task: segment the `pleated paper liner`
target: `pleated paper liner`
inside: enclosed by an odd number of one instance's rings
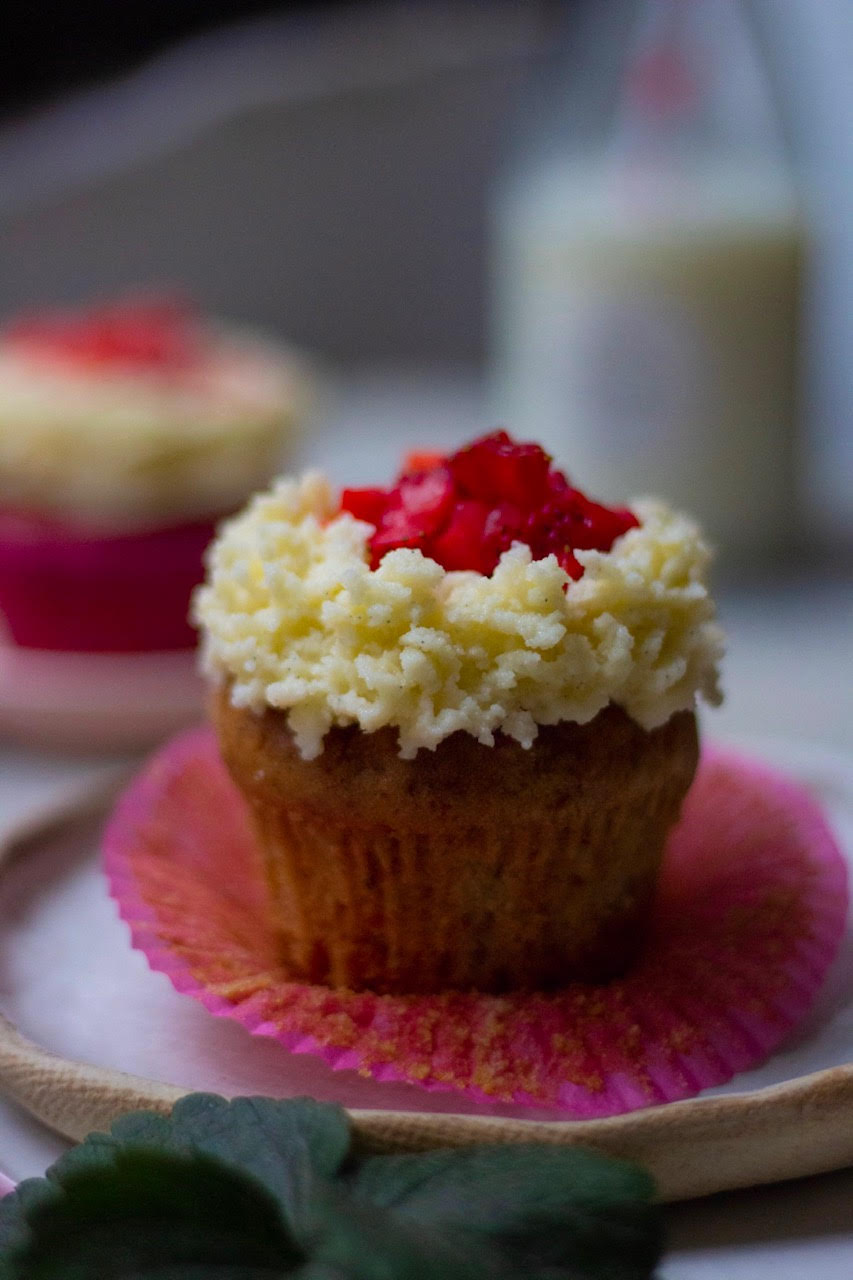
[[[602,1117],[692,1096],[759,1063],[784,1041],[810,1008],[842,938],[847,910],[846,865],[817,807],[806,791],[760,765],[720,750],[706,750],[679,825],[670,838],[649,940],[639,963],[624,979],[601,986],[573,984],[558,992],[492,995],[384,996],[325,988],[291,980],[277,957],[274,930],[267,914],[262,869],[243,800],[229,779],[208,729],[181,735],[154,757],[122,797],[105,832],[106,869],[119,909],[150,965],[216,1015],[234,1018],[254,1034],[273,1037],[289,1052],[317,1054],[333,1066],[377,1079],[455,1092],[476,1103],[556,1110],[572,1118]]]

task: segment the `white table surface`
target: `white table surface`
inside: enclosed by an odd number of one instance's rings
[[[853,753],[853,576],[814,570],[755,586],[723,589],[719,610],[730,641],[725,670],[726,705],[703,717],[708,735],[784,739],[829,753]],[[778,1186],[728,1194],[668,1208],[669,1248],[661,1274],[667,1280],[800,1279],[810,1273],[824,1280],[840,1280],[853,1274],[853,1170]],[[342,380],[319,429],[303,444],[301,462],[321,464],[338,482],[366,483],[389,478],[402,448],[446,445],[487,429],[480,386],[467,375],[419,376],[372,373]],[[0,741],[0,828],[75,790],[115,765],[115,760],[54,756]],[[63,1142],[12,1105],[0,1100],[0,1168],[17,1178],[39,1174],[64,1147]]]

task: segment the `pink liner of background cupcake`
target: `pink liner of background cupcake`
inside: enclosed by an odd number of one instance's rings
[[[335,1069],[352,1069],[365,1076],[457,1092],[476,1103],[554,1109],[574,1118],[601,1117],[689,1097],[759,1063],[779,1046],[810,1008],[842,940],[847,912],[846,864],[817,806],[805,790],[760,765],[720,750],[706,750],[679,824],[670,839],[648,943],[638,964],[625,978],[602,986],[575,984],[551,993],[449,993],[433,996],[387,996],[331,989],[292,980],[280,963],[266,910],[262,870],[243,801],[224,769],[209,729],[181,735],[152,759],[122,797],[105,832],[106,870],[119,910],[150,965],[216,1015],[235,1019],[254,1034],[273,1038],[291,1052],[319,1055]]]

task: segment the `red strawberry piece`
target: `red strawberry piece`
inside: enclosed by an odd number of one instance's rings
[[[536,444],[514,443],[505,431],[498,431],[477,440],[448,459],[456,486],[463,493],[487,502],[492,505],[505,501],[529,508],[541,501],[546,492],[550,460],[548,455]]]
[[[536,444],[515,443],[503,429],[481,438],[444,460],[439,453],[424,451],[408,455],[403,473],[393,489],[345,489],[341,506],[377,527],[370,543],[374,568],[389,549],[415,546],[450,570],[470,569],[490,575],[501,556],[515,541],[524,541],[538,560],[553,553],[572,580],[580,577],[584,571],[574,552],[579,549],[609,550],[614,540],[639,522],[627,509],[609,509],[574,489],[562,471],[551,469],[549,456]]]
[[[535,557],[542,557],[572,544],[573,527],[570,513],[563,504],[551,499],[540,508],[531,512],[527,518],[523,538],[531,548]]]
[[[381,488],[374,487],[370,488],[351,488],[343,490],[341,496],[341,509],[351,514],[357,519],[378,526],[386,509],[388,501],[388,492]]]
[[[454,500],[454,487],[449,470],[443,465],[428,471],[402,477],[391,494],[391,504],[398,502],[408,514],[412,522],[417,524],[423,534],[435,533],[450,515]]]
[[[591,500],[576,490],[571,494],[572,544],[575,548],[609,551],[617,537],[638,523],[631,513],[623,510],[615,511]]]
[[[573,580],[577,580],[582,576],[584,571],[583,567],[573,554],[570,549],[566,548],[557,553],[557,559],[560,566]]]
[[[183,368],[195,361],[199,353],[199,335],[189,307],[177,300],[140,299],[96,307],[76,312],[48,312],[27,317],[9,327],[5,335],[7,339],[26,348],[34,354],[69,359],[80,365],[129,365],[157,369]]]
[[[489,509],[485,503],[472,499],[463,499],[455,503],[448,523],[443,531],[431,539],[427,553],[447,570],[473,569],[485,574],[491,573],[496,561],[495,555],[490,555],[484,544],[484,531]]]
[[[488,557],[496,565],[502,553],[510,548],[515,541],[523,541],[527,521],[525,514],[521,508],[511,503],[502,503],[490,511],[486,519],[483,535],[484,547]]]
[[[502,495],[495,492],[491,483],[491,463],[496,449],[512,444],[507,431],[500,430],[479,438],[450,456],[448,462],[456,486],[460,493],[492,502],[499,501]]]
[[[551,468],[548,473],[546,488],[549,495],[556,497],[570,493],[572,490],[570,483],[564,473],[555,468]]]
[[[420,450],[410,452],[405,456],[402,474],[410,474],[430,470],[444,463],[445,455],[439,451]]]
[[[377,530],[369,542],[375,561],[390,550],[401,547],[425,549],[426,540],[440,529],[450,515],[454,499],[452,483],[447,468],[440,467],[428,472],[404,477],[386,496],[386,505],[377,523]]]
[[[621,536],[631,529],[640,527],[640,520],[627,508],[614,508],[610,510],[610,514],[618,520],[619,527],[619,531],[615,534],[614,538]]]
[[[371,564],[374,569],[388,551],[401,548],[417,548],[423,546],[424,534],[417,522],[412,519],[402,506],[388,508],[383,514],[376,530],[370,540],[369,544],[372,555]]]

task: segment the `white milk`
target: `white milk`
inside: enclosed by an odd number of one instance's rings
[[[695,514],[731,563],[783,546],[793,527],[797,338],[804,240],[785,171],[770,164],[657,170],[557,160],[505,191],[495,219],[495,414],[517,435],[541,440],[591,494],[612,500],[645,493],[657,493]]]

